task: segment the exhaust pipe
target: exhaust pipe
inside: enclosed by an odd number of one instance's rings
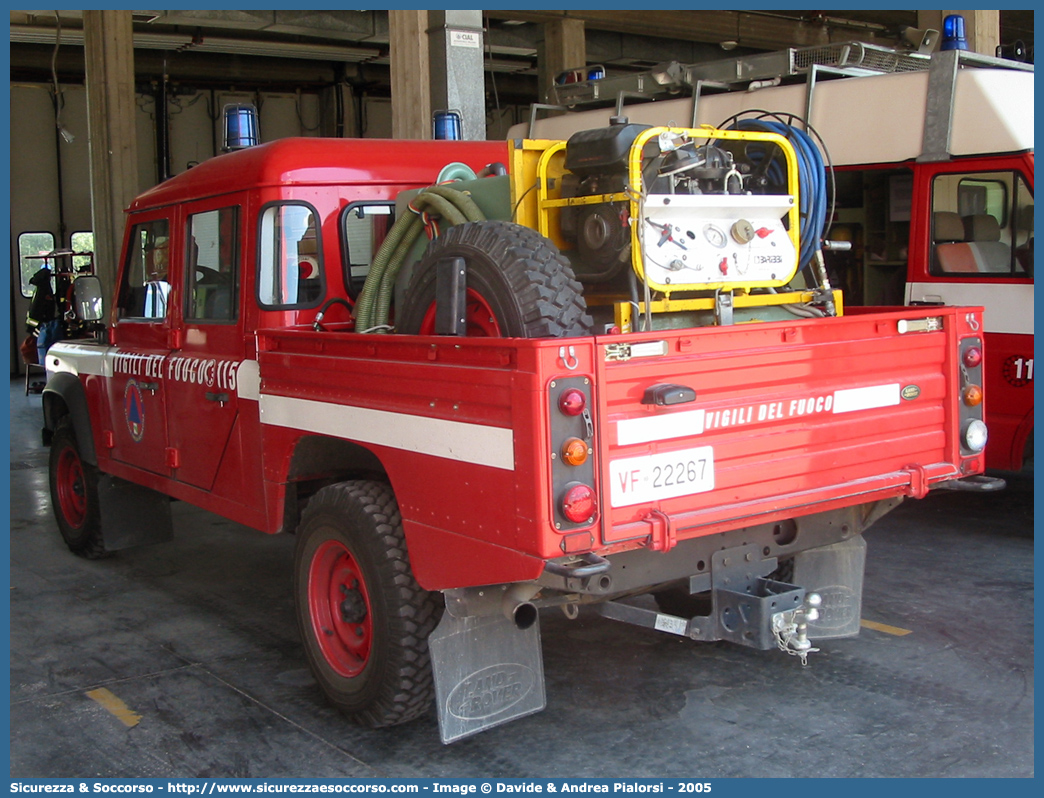
[[[531,584],[517,584],[508,589],[503,597],[502,609],[505,616],[521,631],[531,628],[538,621],[538,608],[529,600],[539,592],[539,587]]]

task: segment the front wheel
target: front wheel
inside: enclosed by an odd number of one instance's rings
[[[427,641],[438,620],[440,608],[433,595],[419,587],[410,569],[398,506],[390,487],[380,482],[358,480],[335,484],[322,489],[309,501],[297,533],[294,573],[294,589],[297,619],[311,669],[328,699],[354,720],[369,727],[390,726],[410,721],[427,713],[435,696]]]
[[[70,417],[65,416],[57,424],[51,439],[49,462],[49,477],[51,500],[59,529],[66,544],[73,553],[89,559],[97,559],[107,555],[103,542],[99,510],[97,469],[82,460],[76,434]]]

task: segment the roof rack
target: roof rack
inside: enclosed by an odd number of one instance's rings
[[[929,82],[925,112],[925,122],[920,161],[949,160],[954,98],[958,71],[963,67],[987,68],[1033,72],[1033,64],[978,54],[967,50],[947,50],[932,54],[913,52],[858,42],[849,42],[818,46],[797,48],[688,65],[668,61],[644,72],[590,79],[555,86],[553,94],[558,104],[532,104],[528,137],[533,138],[538,113],[542,111],[566,112],[616,104],[616,116],[623,115],[624,99],[647,101],[692,96],[691,127],[696,127],[698,104],[704,90],[729,91],[767,87],[785,82],[805,84],[804,120],[811,119],[817,81],[821,78],[849,78],[896,73],[927,72]]]
[[[729,90],[761,81],[782,81],[794,78],[814,79],[817,74],[839,77],[853,77],[930,70],[934,61],[949,53],[955,53],[960,65],[1032,70],[1034,65],[962,51],[946,51],[935,56],[858,42],[849,42],[790,49],[686,65],[673,61],[663,63],[644,72],[589,79],[553,86],[554,103],[567,109],[615,102],[619,107],[623,98],[655,100],[690,93],[701,86]]]

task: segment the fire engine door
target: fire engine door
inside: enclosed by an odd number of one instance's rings
[[[130,230],[117,300],[117,319],[114,331],[116,349],[112,362],[112,378],[107,381],[109,406],[112,410],[112,458],[163,475],[169,474],[166,413],[167,387],[164,371],[164,363],[169,352],[170,324],[168,309],[175,296],[168,272],[171,261],[170,220],[162,217],[136,223]]]
[[[238,206],[229,207],[227,196],[218,208],[213,201],[188,208],[184,224],[186,273],[184,278],[183,331],[179,348],[170,354],[166,368],[170,393],[168,412],[171,445],[176,461],[175,479],[208,490],[214,489],[216,477],[230,444],[239,411],[236,376],[245,354],[245,345],[239,322],[240,254],[240,215]]]

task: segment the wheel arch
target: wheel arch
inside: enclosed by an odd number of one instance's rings
[[[50,376],[42,394],[45,434],[52,433],[61,419],[68,415],[71,419],[83,460],[94,467],[98,465],[86,392],[78,376],[67,372],[60,372]]]
[[[327,485],[355,478],[369,479],[391,482],[385,466],[374,452],[362,445],[349,440],[319,435],[303,435],[295,441],[290,456],[285,480],[287,487],[282,529],[289,531],[296,529],[303,509],[312,495]]]

